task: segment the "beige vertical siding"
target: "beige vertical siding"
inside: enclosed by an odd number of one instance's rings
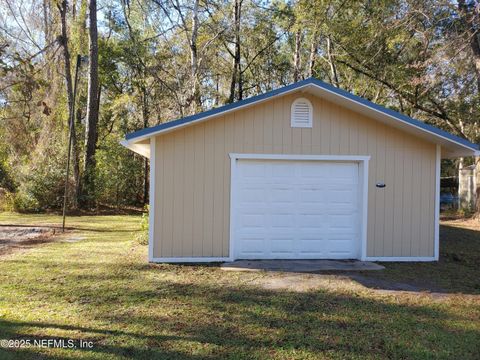
[[[266,153],[340,155],[371,155],[369,166],[367,246],[367,256],[433,256],[434,244],[435,145],[360,115],[319,98],[308,96],[313,105],[313,129],[290,128],[290,107],[293,99],[306,94],[291,94],[202,123],[156,137],[155,232],[154,257],[225,257],[229,255],[230,164],[229,153]],[[376,182],[385,182],[387,186],[383,189],[376,188]]]

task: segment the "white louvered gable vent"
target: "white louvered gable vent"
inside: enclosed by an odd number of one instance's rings
[[[305,98],[298,98],[292,103],[291,110],[291,127],[310,128],[312,127],[312,115],[313,109],[311,104],[309,100]]]

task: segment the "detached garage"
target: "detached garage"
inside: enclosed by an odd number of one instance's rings
[[[240,259],[353,259],[387,261],[438,261],[439,249],[439,195],[441,158],[478,155],[478,146],[463,139],[368,101],[315,79],[308,79],[249,99],[129,134],[121,144],[149,158],[151,166],[149,260],[153,262],[191,262],[230,261]]]

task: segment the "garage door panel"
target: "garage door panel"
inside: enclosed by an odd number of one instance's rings
[[[240,245],[239,249],[242,254],[263,254],[265,250],[264,243],[265,245],[265,238],[256,236],[254,237],[245,236],[243,239],[242,243]]]
[[[310,202],[302,201],[298,200],[295,204],[297,208],[296,213],[299,214],[326,214],[326,210],[328,210],[328,204],[324,202]]]
[[[240,226],[245,229],[252,228],[264,228],[266,218],[265,214],[253,214],[247,213],[249,214],[242,214],[240,217],[241,221],[240,222]]]
[[[317,239],[319,238],[310,239],[306,238],[308,239],[300,239],[299,244],[299,253],[304,254],[309,254],[313,253],[320,254],[327,254],[326,240],[324,239]]]
[[[268,163],[266,162],[245,162],[242,166],[240,170],[240,175],[242,176],[242,180],[244,181],[248,181],[250,179],[264,179],[267,171]]]
[[[305,213],[298,216],[297,215],[297,219],[299,227],[305,229],[305,228],[309,229],[313,228],[316,229],[320,229],[325,228],[326,224],[325,223],[326,216],[323,214],[316,214],[318,213],[313,214]]]
[[[328,211],[329,215],[334,215],[332,216],[339,215],[350,214],[354,214],[355,218],[359,217],[358,216],[358,211],[357,211],[355,206],[349,205],[339,204],[335,204],[333,205],[329,205],[329,209]]]
[[[332,175],[331,180],[335,182],[336,186],[340,186],[347,185],[354,186],[358,185],[358,183],[357,181],[353,181],[349,179],[343,178],[337,178],[333,176]]]
[[[315,203],[327,203],[327,198],[326,194],[322,189],[318,188],[314,189],[306,188],[300,188],[299,193],[300,195],[299,200],[300,202]]]
[[[240,189],[240,197],[242,198],[242,202],[245,203],[263,203],[266,201],[266,197],[265,188],[263,187],[244,187]]]
[[[294,243],[295,241],[293,237],[289,238],[281,238],[274,237],[270,238],[270,253],[276,254],[283,253],[288,255],[294,252]]]
[[[295,232],[295,236],[298,240],[300,242],[304,240],[306,241],[311,240],[322,240],[326,241],[330,238],[329,237],[328,233],[325,228],[313,228],[309,229],[302,229],[299,231]]]
[[[356,195],[357,193],[351,189],[338,189],[332,188],[334,189],[328,189],[328,191],[326,191],[326,198],[330,205],[331,204],[348,204],[355,205],[356,201]]]
[[[305,180],[313,178],[317,180],[318,181],[322,179],[326,179],[330,176],[329,172],[329,168],[328,166],[324,166],[320,167],[314,162],[308,163],[309,162],[301,164],[298,167],[299,175]]]
[[[273,228],[293,228],[295,223],[295,217],[293,214],[285,213],[272,213],[270,217],[270,226]]]
[[[352,241],[350,240],[336,240],[334,241],[330,240],[329,239],[328,244],[329,253],[336,254],[349,254],[353,255],[354,253],[352,249]]]
[[[332,163],[331,166],[328,166],[329,174],[329,178],[339,179],[343,179],[349,181],[358,182],[358,166],[354,166],[350,163]]]
[[[295,201],[296,193],[294,188],[292,187],[287,188],[285,187],[279,187],[271,186],[273,187],[269,190],[265,190],[269,192],[268,196],[269,196],[271,202],[274,204],[288,203],[292,203]]]
[[[276,181],[276,178],[290,178],[295,177],[295,172],[293,171],[292,173],[292,165],[284,162],[278,162],[276,163],[272,163],[271,165],[271,169],[272,181]]]
[[[334,215],[330,215],[328,216],[329,228],[334,230],[337,229],[352,229],[355,227],[356,223],[356,218],[355,214],[336,214]]]
[[[238,160],[238,169],[235,183],[236,189],[234,209],[234,258],[257,259],[274,259],[357,258],[359,249],[358,164],[318,161]]]

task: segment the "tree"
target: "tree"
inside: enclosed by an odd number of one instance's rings
[[[297,29],[295,32],[294,50],[293,61],[293,81],[297,83],[300,79],[301,67],[301,53],[302,33],[300,29]]]
[[[236,100],[242,100],[243,94],[242,74],[241,67],[241,42],[240,38],[241,30],[241,16],[242,6],[243,0],[235,0],[234,9],[234,46],[235,48],[233,56],[233,60],[232,73],[230,85],[230,92],[228,100],[228,103],[232,103],[235,99],[235,94],[237,93]],[[238,90],[236,91],[237,86]]]
[[[77,207],[80,194],[79,192],[80,188],[80,167],[75,122],[75,114],[71,113],[73,100],[73,89],[72,74],[70,52],[68,43],[69,39],[67,25],[67,15],[68,5],[67,0],[63,0],[60,4],[57,4],[61,20],[61,35],[60,39],[63,49],[63,53],[65,77],[66,90],[68,102],[68,120],[67,125],[70,129],[71,133],[72,149],[72,160],[75,188],[75,193],[73,197],[73,208]]]
[[[97,130],[99,111],[100,92],[98,78],[98,41],[97,18],[97,7],[96,0],[90,0],[89,5],[89,55],[88,86],[87,111],[85,130],[85,152],[84,169],[82,189],[83,193],[83,201],[85,206],[90,207],[95,203],[94,199],[95,193],[95,167],[96,165],[95,156],[98,134]]]

